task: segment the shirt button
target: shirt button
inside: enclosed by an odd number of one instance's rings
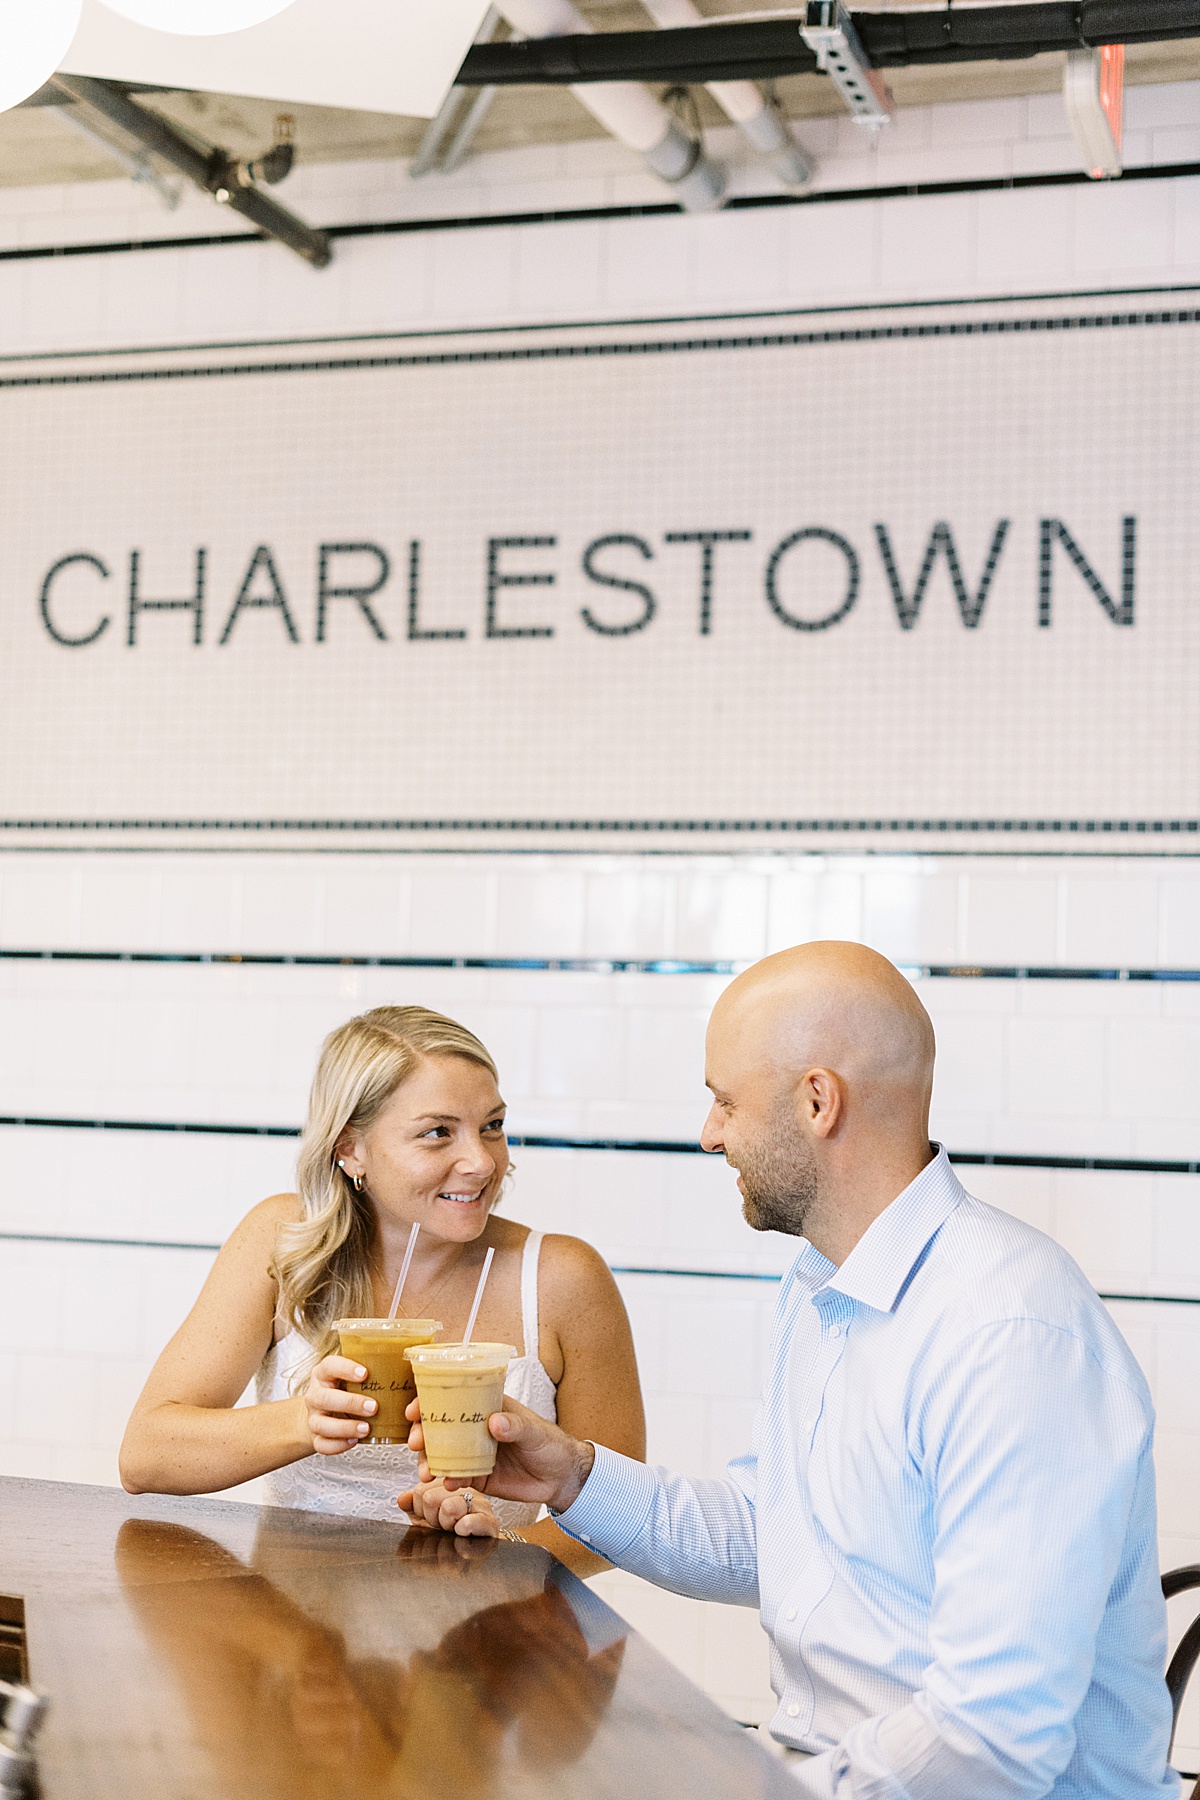
[[[582,1532],[580,1535],[582,1541],[588,1544],[592,1544],[592,1539],[590,1535]]]
[[[795,1620],[797,1616],[797,1609],[793,1607],[787,1610],[787,1620]]]
[[[799,1706],[793,1703],[788,1706],[787,1710],[788,1716],[794,1718],[799,1716]]]
[[[835,1323],[830,1326],[830,1336],[835,1339],[839,1338],[841,1334],[841,1326]]]
[[[807,1433],[811,1433],[814,1426],[814,1420],[810,1418],[804,1420],[802,1424],[802,1430]]]

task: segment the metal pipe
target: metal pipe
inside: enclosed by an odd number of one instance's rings
[[[725,113],[738,127],[757,155],[765,160],[785,186],[794,189],[802,188],[811,181],[814,171],[812,162],[793,138],[778,108],[770,102],[754,82],[747,80],[707,82],[707,89]],[[661,29],[704,24],[704,17],[692,0],[643,0],[643,5]]]
[[[134,103],[119,85],[91,77],[56,73],[51,81],[68,99],[100,113],[169,164],[220,203],[228,205],[268,235],[281,241],[317,269],[328,265],[333,254],[330,241],[325,232],[312,228],[255,185],[243,185],[237,161],[215,146],[206,154],[162,117]]]
[[[477,91],[466,112],[457,125],[441,157],[441,168],[444,173],[452,173],[463,161],[475,136],[495,98],[497,90],[494,86],[485,86]]]
[[[724,189],[724,173],[706,156],[702,143],[689,137],[662,104],[640,82],[597,80],[575,89],[573,76],[564,72],[563,81],[572,86],[580,103],[616,138],[640,153],[653,172],[672,187],[680,203],[688,210],[710,210],[720,205]],[[517,44],[477,46],[468,52],[467,61],[478,52],[490,56],[497,48],[519,50],[539,49],[538,38],[558,47],[605,42],[570,0],[499,0],[502,13],[525,37]],[[564,70],[572,66],[568,47]],[[469,85],[491,85],[486,79]],[[558,66],[552,52],[549,66]]]
[[[168,209],[173,210],[178,206],[182,191],[157,172],[146,154],[134,154],[117,144],[86,121],[77,107],[77,103],[60,104],[56,109],[59,120],[77,134],[99,148],[128,174],[133,181],[150,186]]]
[[[460,162],[472,137],[494,96],[495,88],[486,87],[480,91],[489,97],[480,107],[479,95],[472,99],[466,96],[460,85],[450,87],[439,109],[427,126],[408,171],[409,178],[420,178],[438,166],[447,173]],[[494,36],[502,16],[493,4],[488,9],[474,39],[474,44],[487,44]]]
[[[462,87],[452,86],[446,95],[438,111],[427,125],[408,170],[409,178],[417,179],[427,174],[438,165],[443,146],[464,106],[471,103]]]
[[[532,41],[472,47],[455,79],[462,85],[572,85],[584,101],[587,87],[618,82],[704,83],[772,78],[817,71],[816,57],[799,36],[799,19],[725,20],[677,29],[584,35],[574,32]],[[899,12],[853,12],[851,18],[872,67],[880,68],[1030,57],[1041,53],[1114,43],[1162,42],[1200,36],[1200,0],[1019,0],[1018,4]]]

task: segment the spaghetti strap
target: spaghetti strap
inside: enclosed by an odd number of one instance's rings
[[[521,1273],[521,1295],[523,1346],[523,1356],[537,1359],[539,1352],[538,1317],[538,1272],[540,1252],[543,1235],[540,1231],[529,1231],[523,1250]]]

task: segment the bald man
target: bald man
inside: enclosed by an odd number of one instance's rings
[[[748,1224],[805,1240],[780,1295],[755,1445],[720,1481],[687,1479],[575,1440],[511,1402],[489,1424],[501,1447],[488,1492],[547,1503],[562,1527],[618,1565],[688,1596],[757,1605],[772,1643],[772,1681],[780,1702],[769,1729],[804,1795],[872,1800],[1174,1800],[1180,1783],[1166,1765],[1171,1711],[1163,1677],[1166,1637],[1156,1549],[1151,1400],[1139,1368],[1080,1270],[1050,1238],[969,1196],[927,1131],[934,1062],[933,1026],[911,987],[885,959],[858,945],[818,942],[765,959],[729,985],[713,1012],[706,1047],[712,1104],[701,1142],[735,1166]],[[401,1502],[426,1522],[467,1534],[495,1529],[451,1484],[431,1484]]]

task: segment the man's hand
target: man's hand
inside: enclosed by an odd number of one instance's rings
[[[564,1511],[578,1497],[595,1461],[593,1445],[574,1439],[553,1424],[506,1396],[503,1412],[491,1415],[487,1428],[499,1446],[494,1472],[483,1481],[445,1479],[437,1484],[448,1493],[470,1486],[491,1496],[547,1506],[554,1512]],[[423,1485],[432,1482],[428,1466],[423,1457],[424,1441],[418,1400],[411,1402],[405,1414],[413,1423],[408,1446],[419,1454],[418,1475]]]

